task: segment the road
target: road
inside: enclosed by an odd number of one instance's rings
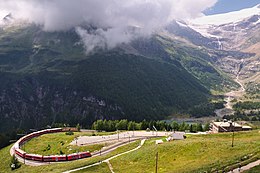
[[[169,132],[165,132],[159,131],[161,132],[149,131],[127,131],[129,132],[124,132],[117,134],[110,135],[96,136],[81,136],[74,140],[69,144],[73,145],[77,145],[80,146],[97,144],[104,143],[113,143],[122,142],[126,142],[133,139],[138,139],[148,137],[160,137],[167,136],[171,133]]]

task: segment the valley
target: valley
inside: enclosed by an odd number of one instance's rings
[[[44,172],[49,173],[53,172],[140,173],[156,172],[165,173],[178,173],[259,172],[260,154],[260,3],[236,0],[223,1],[217,0],[186,0],[182,1],[172,0],[136,0],[132,1],[110,0],[80,0],[73,2],[69,0],[29,0],[0,0],[0,173],[15,172]]]
[[[219,69],[225,73],[237,83],[237,87],[223,94],[225,103],[224,108],[215,110],[216,115],[221,118],[226,115],[233,115],[235,112],[232,107],[234,105],[238,102],[242,102],[246,101],[253,102],[259,102],[259,95],[260,91],[259,84],[260,61],[259,52],[259,25],[260,17],[259,12],[259,5],[252,8],[228,13],[202,17],[188,23],[185,27],[190,27],[213,43],[216,43],[215,50],[220,50],[224,53],[218,54],[218,58],[214,63]],[[237,17],[230,17],[235,16]]]
[[[162,120],[175,119],[179,121],[190,120],[208,122],[216,118],[233,113],[232,106],[240,101],[252,101],[257,102],[259,98],[259,83],[260,59],[258,50],[259,42],[259,6],[248,9],[250,15],[240,15],[239,20],[217,23],[202,24],[195,21],[181,21],[173,20],[164,28],[147,37],[137,37],[129,42],[123,43],[111,48],[97,48],[91,53],[86,53],[86,45],[77,28],[64,31],[47,31],[39,25],[25,21],[19,21],[9,14],[0,25],[0,132],[6,133],[0,135],[5,141],[15,137],[17,131],[25,132],[32,128],[37,129],[53,126],[60,123],[75,125],[79,123],[86,128],[90,128],[91,124],[97,119],[127,119],[136,121],[149,120]],[[81,24],[80,28],[87,31],[96,32],[96,28]],[[140,28],[132,26],[131,31],[139,33]],[[217,21],[219,16],[211,16],[212,22]]]
[[[235,100],[239,101],[243,100],[243,97],[246,92],[245,92],[246,90],[244,86],[240,80],[240,73],[239,71],[235,80],[240,86],[239,90],[236,90],[228,92],[224,94],[224,101],[227,102],[223,105],[226,107],[222,109],[220,109],[215,110],[217,117],[222,118],[226,115],[230,115],[234,114],[234,113],[233,107],[234,103],[231,103]]]

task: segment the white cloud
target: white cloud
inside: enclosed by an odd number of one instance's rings
[[[174,19],[186,19],[196,17],[204,10],[214,5],[217,0],[0,0],[0,14],[7,11],[13,14],[14,18],[22,18],[43,26],[43,29],[47,31],[55,31],[66,30],[77,27],[76,31],[81,36],[82,40],[85,44],[86,50],[90,51],[98,46],[109,48],[113,47],[120,43],[127,42],[137,35],[135,31],[143,35],[148,35],[161,28]],[[90,24],[99,29],[90,32],[78,27],[83,23]],[[133,29],[133,26],[143,29]]]

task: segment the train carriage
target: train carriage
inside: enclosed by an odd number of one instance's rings
[[[79,159],[79,154],[75,153],[73,154],[71,154],[67,155],[67,159],[68,161],[75,160]]]
[[[51,162],[55,161],[55,158],[52,156],[43,156],[43,161],[46,162]]]
[[[65,155],[53,155],[49,156],[43,156],[43,161],[46,162],[54,162],[67,161],[67,156]]]
[[[80,153],[79,154],[79,158],[84,158],[91,157],[91,153],[89,152],[82,152]]]
[[[56,161],[67,161],[67,156],[65,155],[60,155],[56,156]]]
[[[27,152],[25,152],[22,150],[18,148],[19,149],[15,149],[15,154],[16,154],[21,157],[24,158],[26,153]]]
[[[37,161],[43,161],[43,156],[42,155],[32,154],[25,154],[25,159]]]

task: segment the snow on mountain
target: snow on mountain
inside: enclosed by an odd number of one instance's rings
[[[196,25],[220,25],[230,23],[235,23],[247,18],[254,15],[260,15],[260,4],[254,7],[232,12],[221,14],[212,15],[200,17],[193,20],[190,22]]]
[[[212,31],[216,30],[217,27],[224,26],[228,26],[229,30],[231,31],[231,30],[235,31],[238,25],[243,21],[256,15],[257,19],[257,20],[251,23],[254,25],[256,25],[260,23],[260,4],[256,6],[251,8],[243,9],[239,11],[230,12],[228,13],[205,16],[204,16],[188,21],[188,26],[201,34],[206,37],[211,37],[216,38],[218,39],[222,37],[217,34],[215,34]]]

